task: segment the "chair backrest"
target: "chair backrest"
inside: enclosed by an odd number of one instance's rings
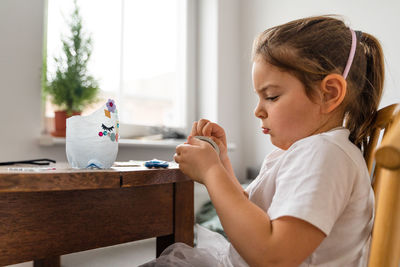
[[[375,209],[375,219],[372,237],[371,248],[369,262],[369,267],[400,267],[400,112],[396,112],[396,106],[390,106],[381,110],[378,114],[376,124],[382,129],[381,125],[385,125],[386,130],[381,143],[376,150],[374,149],[379,139],[379,133],[370,138],[370,144],[374,146],[368,151],[366,159],[369,170],[372,172],[373,160],[375,158],[376,167],[372,174],[375,176],[374,191],[376,200]]]
[[[374,154],[378,144],[380,137],[384,136],[391,125],[394,118],[395,112],[396,114],[398,104],[393,104],[379,110],[377,114],[376,118],[372,127],[372,133],[369,140],[368,144],[365,150],[364,155],[370,175],[372,175],[373,168],[374,164]]]

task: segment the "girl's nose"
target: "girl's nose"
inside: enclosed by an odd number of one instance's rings
[[[261,107],[260,103],[258,103],[254,111],[255,116],[260,119],[266,118],[267,116],[267,114],[265,110]]]

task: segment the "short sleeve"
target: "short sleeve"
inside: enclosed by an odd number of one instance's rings
[[[283,216],[290,216],[298,218],[308,222],[321,230],[328,236],[335,222],[343,211],[349,201],[353,185],[355,179],[356,169],[354,164],[347,154],[337,145],[327,140],[322,136],[315,136],[298,142],[292,145],[283,158],[279,169],[277,173],[276,184],[276,190],[270,207],[267,211],[272,221],[273,220]]]

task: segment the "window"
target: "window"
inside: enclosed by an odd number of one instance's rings
[[[193,105],[189,105],[188,97],[195,94],[188,92],[193,89],[187,76],[191,71],[191,64],[188,59],[193,57],[188,54],[193,52],[189,44],[191,31],[189,22],[192,15],[189,7],[191,0],[79,0],[78,4],[83,21],[84,30],[91,34],[93,47],[89,67],[89,73],[99,81],[101,92],[102,104],[109,98],[114,98],[119,108],[119,118],[122,125],[127,124],[181,128],[186,128],[194,113]],[[61,54],[61,34],[68,34],[67,20],[73,9],[73,0],[48,0],[47,45],[47,62],[48,76],[55,71],[54,58]],[[53,117],[54,107],[46,99],[46,117]],[[92,105],[91,109],[87,109],[83,114],[91,112],[100,105]]]

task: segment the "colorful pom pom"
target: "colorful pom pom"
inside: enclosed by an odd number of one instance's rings
[[[106,105],[108,109],[108,111],[112,112],[114,113],[116,109],[116,106],[114,100],[110,99],[108,99],[108,101]]]

